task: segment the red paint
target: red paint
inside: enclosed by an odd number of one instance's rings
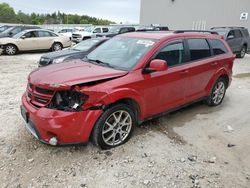
[[[36,70],[30,74],[28,79],[34,86],[55,91],[62,90],[67,90],[73,87],[77,90],[89,96],[81,112],[64,112],[47,108],[40,104],[40,108],[36,107],[29,102],[28,92],[37,92],[28,88],[22,99],[23,106],[27,109],[30,120],[35,124],[40,134],[43,141],[48,142],[52,135],[57,136],[60,144],[88,142],[92,130],[96,122],[103,112],[102,110],[91,110],[91,107],[97,107],[106,106],[122,99],[130,99],[137,103],[139,108],[139,120],[143,121],[147,118],[180,106],[198,99],[209,95],[213,85],[220,76],[227,75],[231,83],[233,62],[235,58],[225,41],[223,41],[229,52],[223,55],[216,56],[175,67],[168,67],[162,63],[162,60],[157,60],[149,67],[157,71],[149,74],[143,74],[143,70],[157,51],[170,42],[181,39],[190,38],[206,38],[222,40],[220,36],[208,34],[192,33],[175,34],[170,32],[168,33],[156,33],[152,34],[146,33],[130,33],[119,36],[122,37],[130,37],[156,39],[158,40],[151,50],[146,54],[130,72],[123,71],[95,65],[83,62],[79,60],[66,63],[53,65],[40,69]],[[109,80],[92,85],[83,85],[86,83],[103,80]],[[41,98],[51,100],[52,96],[43,95]]]

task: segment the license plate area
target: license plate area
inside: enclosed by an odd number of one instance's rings
[[[24,106],[19,107],[21,108],[21,114],[26,123],[28,123],[28,118],[29,120],[28,115],[28,113]]]

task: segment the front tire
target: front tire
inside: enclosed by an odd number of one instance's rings
[[[13,55],[17,54],[18,49],[17,48],[16,46],[11,44],[7,44],[5,47],[5,53],[8,55]]]
[[[92,139],[94,144],[102,149],[108,149],[116,147],[121,145],[127,142],[131,136],[134,127],[136,123],[135,113],[133,111],[130,107],[130,106],[123,104],[119,104],[112,106],[104,112],[97,122],[93,130]]]
[[[239,54],[236,55],[238,59],[239,58],[244,58],[247,50],[246,46],[243,46]]]
[[[57,42],[58,43],[55,43],[53,44],[51,49],[53,50],[51,51],[58,51],[62,50],[63,47],[62,44]]]
[[[221,78],[219,78],[214,85],[211,93],[207,100],[207,104],[210,106],[217,106],[221,104],[225,96],[227,85],[225,79]]]

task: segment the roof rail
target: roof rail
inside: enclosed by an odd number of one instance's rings
[[[183,33],[194,32],[207,33],[219,35],[218,34],[216,31],[206,30],[177,30],[173,32],[177,34],[179,33]]]
[[[228,28],[232,29],[236,28],[241,29],[245,29],[245,27],[237,27],[231,26],[233,27],[213,27],[210,29],[224,29]]]

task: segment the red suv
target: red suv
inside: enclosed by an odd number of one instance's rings
[[[154,117],[177,109],[193,102],[204,100],[211,106],[216,106],[222,103],[226,90],[231,82],[233,62],[235,57],[227,44],[218,34],[176,31],[175,32],[141,33],[130,33],[117,36],[102,45],[92,52],[84,60],[76,60],[66,63],[53,65],[35,70],[29,75],[27,89],[22,98],[21,112],[26,122],[26,127],[38,140],[51,145],[61,145],[87,142],[91,138],[94,144],[104,149],[111,148],[123,144],[130,138],[133,128],[144,121]]]

